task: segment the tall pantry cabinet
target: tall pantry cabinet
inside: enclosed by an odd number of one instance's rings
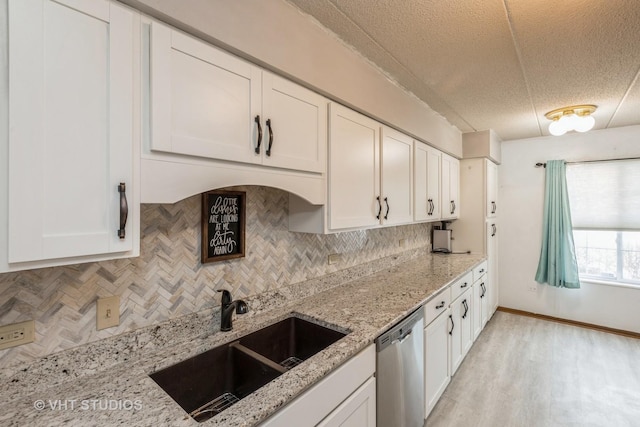
[[[461,202],[460,218],[451,224],[453,238],[452,243],[452,251],[469,251],[476,254],[484,254],[487,258],[487,275],[485,283],[488,313],[489,319],[498,306],[499,291],[497,274],[498,270],[498,241],[500,204],[498,198],[498,167],[500,160],[500,138],[491,130],[467,134],[463,135],[463,158],[460,162]]]

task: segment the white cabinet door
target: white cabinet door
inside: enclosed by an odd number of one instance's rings
[[[345,107],[335,104],[330,104],[329,158],[328,167],[329,193],[329,228],[333,230],[360,227],[370,227],[378,225],[380,221],[379,214],[382,208],[382,203],[379,199],[380,192],[379,147],[379,123]]]
[[[487,255],[488,265],[487,280],[489,288],[488,295],[488,306],[490,311],[488,317],[490,318],[497,308],[499,303],[499,288],[497,275],[498,265],[498,239],[497,235],[498,231],[498,224],[495,218],[487,222]]]
[[[473,291],[471,287],[462,295],[460,304],[462,309],[461,318],[459,319],[461,340],[462,358],[464,358],[472,346],[474,341],[473,320]]]
[[[451,219],[458,218],[460,210],[459,193],[459,161],[452,157],[443,153],[441,162],[442,170],[441,196],[442,210],[442,219]]]
[[[318,425],[318,427],[376,427],[376,385],[375,378],[373,377],[366,382]]]
[[[474,317],[474,335],[477,337],[484,327],[489,319],[489,304],[490,293],[488,280],[488,275],[484,274],[474,285],[474,310],[475,308]]]
[[[427,189],[428,201],[431,200],[431,210],[429,215],[431,220],[439,220],[441,217],[441,200],[440,196],[441,186],[441,152],[432,148],[428,148],[428,159],[427,172],[428,176],[427,181]]]
[[[150,146],[151,150],[250,163],[260,163],[262,157],[257,145],[265,143],[266,131],[259,117],[261,110],[261,70],[249,63],[232,56],[208,44],[153,21],[151,28],[150,68],[151,72],[151,127]]]
[[[383,208],[381,215],[381,223],[389,225],[394,225],[412,222],[413,218],[412,194],[413,190],[413,141],[410,137],[387,127],[383,127],[381,143],[382,147],[381,154],[381,197]]]
[[[440,208],[441,152],[417,141],[414,142],[414,221],[432,221],[441,219]]]
[[[461,324],[462,315],[464,312],[464,307],[462,303],[461,297],[453,302],[450,308],[449,320],[450,324],[449,328],[449,375],[453,376],[457,370],[463,359],[462,345]]]
[[[485,159],[486,175],[486,195],[486,217],[494,217],[497,215],[498,203],[497,196],[498,198],[498,166],[494,163],[487,159]]]
[[[247,163],[262,164],[266,166],[320,173],[325,172],[326,152],[327,102],[324,97],[285,79],[276,76],[204,42],[156,22],[151,23],[150,68],[151,92],[151,121],[150,150]]]
[[[8,211],[9,218],[8,259],[10,263],[126,252],[134,248],[131,217],[124,230],[124,239],[118,236],[121,214],[118,184],[125,183],[127,199],[133,203],[134,95],[134,34],[137,15],[115,3],[98,0],[92,2],[35,0],[9,0],[9,102],[10,116],[8,186],[9,190]]]
[[[485,274],[475,281],[473,288],[472,302],[473,302],[472,318],[473,338],[475,341],[481,332],[484,326],[483,315],[483,304],[485,304],[486,298],[486,287],[485,280],[487,276]]]
[[[450,382],[450,378],[448,366],[449,362],[448,347],[450,324],[449,314],[450,310],[448,309],[430,323],[424,330],[425,360],[425,419],[427,417]]]
[[[374,411],[373,421],[375,424],[375,381],[373,377],[375,371],[376,361],[375,345],[371,345],[333,371],[282,408],[262,423],[260,427],[288,427],[301,425],[308,426],[315,426],[326,420],[329,425],[357,426],[374,424],[356,424],[366,417],[367,423],[371,421],[370,410]],[[329,424],[329,417],[334,415],[336,424]]]
[[[264,131],[262,153],[263,151],[263,164],[268,166],[322,173],[325,169],[327,120],[327,100],[322,96],[285,79],[264,71],[262,80]]]

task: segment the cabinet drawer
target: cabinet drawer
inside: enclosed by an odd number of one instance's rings
[[[424,305],[424,312],[425,326],[427,325],[442,313],[447,310],[450,304],[451,300],[451,288],[449,287],[443,291],[432,299]]]
[[[487,272],[487,261],[484,261],[473,269],[473,282],[477,281],[481,276]]]
[[[464,292],[468,289],[470,289],[473,283],[473,272],[469,271],[460,279],[451,285],[451,300],[453,301]]]

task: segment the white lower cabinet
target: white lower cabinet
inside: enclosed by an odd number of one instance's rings
[[[425,418],[427,417],[436,404],[450,382],[449,368],[448,370],[449,360],[448,348],[450,325],[450,319],[449,317],[450,309],[446,308],[443,313],[430,323],[424,330],[425,360]]]
[[[466,291],[461,295],[451,304],[450,317],[451,324],[450,337],[450,358],[449,371],[451,376],[454,375],[470,348],[473,342],[472,317],[473,308],[472,303],[472,288],[470,282]]]
[[[371,345],[345,363],[261,424],[261,427],[322,426],[365,427],[375,427],[376,423],[375,411],[376,405],[375,367],[376,361],[375,345]]]
[[[337,408],[318,425],[320,427],[374,427],[376,424],[376,385],[375,378],[372,377]]]
[[[488,320],[489,314],[489,300],[487,292],[487,280],[486,282],[487,275],[484,274],[474,282],[473,289],[473,332],[474,340],[477,338]]]
[[[424,306],[425,322],[426,326],[424,330],[425,362],[425,419],[428,417],[472,346],[475,339],[480,333],[486,322],[490,313],[487,290],[485,281],[487,277],[487,262],[485,261],[466,273]]]

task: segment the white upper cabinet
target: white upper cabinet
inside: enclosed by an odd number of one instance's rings
[[[382,204],[381,223],[391,225],[409,223],[413,221],[412,193],[413,189],[413,139],[386,126],[382,128],[381,180],[381,193],[380,197]]]
[[[413,139],[390,128],[382,126],[379,122],[338,104],[331,103],[329,109],[328,193],[326,206],[313,206],[298,197],[292,196],[289,201],[289,227],[290,231],[317,233],[328,233],[390,225],[412,223],[413,216]]]
[[[319,95],[287,80],[278,77],[206,43],[154,21],[151,25],[150,56],[151,102],[151,123],[150,150],[173,153],[320,173],[325,171],[326,131],[326,99]]]
[[[439,220],[441,216],[440,193],[441,167],[441,152],[419,141],[414,141],[414,221],[432,221]]]
[[[460,166],[460,161],[448,155],[443,153],[441,163],[442,171],[441,192],[442,214],[442,219],[457,219],[460,215],[460,205],[459,196],[460,188],[459,184],[460,180],[460,174],[459,170]]]
[[[328,190],[329,228],[333,230],[342,229],[372,227],[379,224],[382,207],[380,196],[380,127],[379,123],[354,111],[336,104],[330,104],[330,111]]]
[[[327,129],[327,102],[326,98],[292,82],[265,71],[263,71],[263,117],[265,121],[265,134],[263,141],[264,165],[319,173],[325,172]]]
[[[0,143],[8,146],[7,183],[6,211],[8,218],[8,244],[6,260],[0,260],[0,269],[9,270],[93,260],[90,256],[109,254],[113,257],[138,255],[139,237],[137,181],[134,177],[134,158],[137,154],[135,99],[137,52],[135,35],[139,34],[139,16],[118,4],[100,0],[90,1],[9,0],[9,136]],[[29,262],[49,260],[35,265]]]

